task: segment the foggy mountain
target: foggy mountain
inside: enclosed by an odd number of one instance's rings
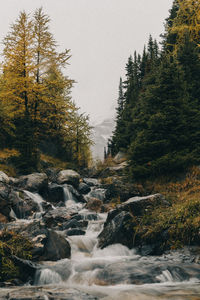
[[[93,131],[93,140],[95,144],[92,147],[92,152],[93,158],[103,159],[104,155],[104,147],[107,146],[108,139],[110,138],[114,129],[115,121],[111,118],[107,119],[106,119],[100,123],[94,126]]]

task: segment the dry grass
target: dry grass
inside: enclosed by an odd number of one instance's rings
[[[65,162],[57,158],[43,154],[41,154],[41,157],[40,157],[42,161],[47,162],[45,163],[49,164],[49,166],[55,167],[59,169],[65,169],[69,168],[69,163],[67,162]]]
[[[150,181],[145,183],[147,189],[151,189],[151,193],[162,193],[171,204],[171,206],[167,208],[158,207],[147,215],[143,216],[138,222],[137,226],[135,228],[142,238],[143,239],[151,240],[167,229],[169,237],[167,242],[169,248],[173,248],[173,249],[181,247],[185,245],[198,244],[200,239],[200,168],[193,166],[184,179],[175,182],[162,179],[155,182],[151,185]]]
[[[15,177],[16,175],[16,171],[15,167],[11,164],[8,162],[12,159],[19,156],[20,155],[18,151],[15,149],[2,149],[4,150],[0,150],[0,170],[7,174],[8,176]]]
[[[16,157],[19,156],[19,152],[15,149],[9,149],[5,148],[7,149],[0,150],[0,161],[5,160],[6,160],[12,157]]]

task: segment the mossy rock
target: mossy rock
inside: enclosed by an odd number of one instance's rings
[[[13,232],[3,231],[0,235],[0,281],[3,281],[12,280],[20,277],[19,269],[18,268],[13,261],[12,258],[13,255],[25,259],[31,259],[31,251],[33,247],[32,243],[27,239],[20,235]]]

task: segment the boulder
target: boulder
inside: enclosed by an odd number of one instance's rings
[[[95,178],[83,178],[83,182],[90,186],[99,186],[100,184],[99,180]]]
[[[63,170],[59,172],[57,176],[57,182],[58,184],[62,184],[67,183],[72,185],[76,187],[78,187],[80,178],[80,176],[76,171],[72,170]]]
[[[84,220],[92,221],[93,220],[98,220],[99,218],[98,214],[94,213],[89,213],[87,214],[86,214],[82,217],[84,217]]]
[[[140,192],[137,187],[130,183],[126,182],[126,183],[118,176],[109,176],[111,177],[107,177],[105,181],[106,182],[103,186],[106,190],[106,199],[109,201],[113,199],[120,199],[121,202],[123,202],[127,200],[132,197],[139,196],[140,196]]]
[[[0,171],[0,182],[4,184],[9,184],[10,179],[9,178],[3,171]]]
[[[118,209],[124,211],[131,211],[131,213],[135,216],[141,216],[141,215],[149,210],[154,208],[158,206],[167,206],[171,205],[167,202],[163,195],[159,194],[155,194],[153,195],[142,197],[135,197],[131,198],[125,202],[117,206]]]
[[[90,186],[87,184],[83,182],[81,182],[78,187],[78,192],[85,195],[86,194],[88,194],[91,190]]]
[[[119,243],[128,247],[128,248],[132,248],[133,246],[133,235],[132,216],[127,212],[123,211],[118,214],[109,222],[107,222],[102,231],[99,235],[98,238],[98,245],[100,248],[104,248],[110,245]]]
[[[62,225],[63,230],[74,228],[75,228],[79,227],[79,223],[76,219],[72,219],[70,220],[67,222],[66,222],[63,224]]]
[[[71,248],[69,242],[62,236],[58,234],[55,231],[49,230],[46,238],[43,242],[44,242],[44,250],[42,255],[39,260],[43,260],[47,261],[47,260],[51,261],[55,261],[66,258],[70,258],[71,256]]]
[[[30,198],[25,192],[21,191],[19,192],[15,191],[11,191],[9,197],[11,205],[12,208],[14,212],[18,219],[25,219],[32,215],[33,215],[34,212],[39,212],[40,210],[40,209],[37,203]]]
[[[29,239],[33,243],[32,256],[34,261],[53,260],[51,261],[59,260],[65,258],[69,258],[71,254],[71,248],[67,240],[62,236],[56,233],[55,231],[47,229],[45,224],[40,220],[35,220],[29,223],[19,222],[21,223],[8,224],[8,226],[3,228],[5,229],[13,231]]]
[[[63,186],[53,183],[52,183],[48,185],[48,200],[53,203],[65,202],[65,198]]]
[[[47,227],[50,228],[58,226],[62,227],[62,223],[64,223],[70,219],[71,217],[68,212],[66,208],[62,207],[57,207],[56,209],[46,212],[43,216],[43,220]]]
[[[31,241],[33,245],[32,254],[32,260],[34,261],[38,261],[42,259],[40,259],[44,253],[44,244],[47,238],[47,229],[45,233],[46,234],[40,234],[33,238],[32,239]]]
[[[30,283],[32,284],[33,283],[35,274],[38,269],[42,267],[28,260],[21,259],[16,256],[13,255],[11,258],[15,265],[19,267],[20,272],[19,273],[19,278],[25,283],[29,282]]]
[[[74,229],[70,229],[65,232],[67,236],[81,235],[85,235],[85,231],[82,230],[78,228],[72,228]]]
[[[46,174],[44,173],[34,173],[24,176],[20,176],[18,181],[16,184],[17,187],[21,189],[26,190],[33,192],[37,192],[43,195],[48,191],[48,178]]]
[[[8,220],[10,219],[10,215],[11,207],[9,197],[10,192],[10,188],[2,183],[1,185],[0,183],[0,210],[1,214],[5,216],[5,217],[9,219]]]
[[[93,188],[90,193],[86,196],[87,199],[94,198],[104,201],[106,200],[106,196],[107,192],[106,189],[100,188]]]
[[[50,182],[55,183],[57,179],[57,176],[59,172],[59,169],[52,167],[53,168],[48,168],[45,170],[45,174],[46,173],[48,178]]]
[[[44,223],[40,220],[34,220],[30,222],[23,221],[19,222],[16,222],[8,224],[7,229],[11,231],[15,231],[18,234],[20,234],[26,238],[27,238],[32,241],[33,239],[39,235],[47,235],[47,229]]]

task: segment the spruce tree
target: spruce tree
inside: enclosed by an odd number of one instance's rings
[[[112,155],[115,155],[120,149],[123,145],[122,143],[121,136],[123,132],[123,120],[124,102],[124,98],[123,85],[122,78],[120,78],[119,89],[119,94],[117,102],[116,115],[116,124],[115,129],[113,133],[111,144],[110,144]]]
[[[186,148],[187,141],[187,137],[185,137],[185,129],[186,123],[184,118],[185,106],[187,102],[185,92],[185,84],[183,72],[176,62],[172,61],[167,57],[162,63],[159,69],[156,73],[152,73],[152,78],[146,86],[144,91],[140,96],[140,115],[138,115],[137,126],[137,135],[135,139],[132,143],[129,152],[131,163],[131,173],[136,177],[158,176],[158,175],[172,172],[175,168],[177,171],[185,168],[189,163],[189,149]]]

